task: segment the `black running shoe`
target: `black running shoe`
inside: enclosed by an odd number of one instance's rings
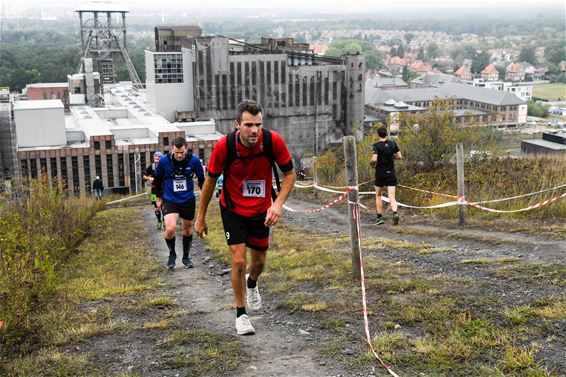
[[[187,268],[194,268],[194,265],[190,257],[186,257],[188,258],[183,258],[183,260],[182,261],[186,269]]]
[[[169,270],[174,269],[176,264],[176,257],[175,255],[171,255],[168,257],[167,266]]]
[[[399,221],[399,215],[396,213],[394,213],[392,218],[393,220],[393,225],[398,225]]]

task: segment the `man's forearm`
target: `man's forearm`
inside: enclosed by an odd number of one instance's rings
[[[216,179],[210,178],[212,177],[207,177],[204,182],[201,193],[201,197],[198,211],[197,215],[197,219],[201,219],[204,220],[206,216],[207,209],[213,193],[216,185]]]
[[[281,189],[279,193],[275,202],[280,205],[283,206],[293,188],[294,184],[296,180],[296,174],[294,170],[290,170],[289,172],[284,173],[284,177],[281,185]]]

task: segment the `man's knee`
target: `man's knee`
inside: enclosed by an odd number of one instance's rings
[[[246,261],[245,252],[245,246],[241,245],[229,245],[232,256],[232,267],[238,270],[245,270]]]

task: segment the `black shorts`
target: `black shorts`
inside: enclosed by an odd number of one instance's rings
[[[260,215],[255,217],[245,217],[234,213],[228,210],[224,207],[220,205],[222,220],[228,245],[232,245],[244,243],[248,247],[258,251],[266,251],[269,246],[269,228],[264,225],[266,213]]]
[[[390,170],[390,171],[381,172],[377,171],[375,177],[375,186],[377,187],[390,186],[397,186],[397,180],[396,175],[394,170]]]
[[[178,213],[181,218],[187,220],[191,221],[194,219],[195,211],[195,200],[194,198],[184,203],[176,203],[165,201],[163,201],[162,210],[163,217],[169,214],[174,213]]]

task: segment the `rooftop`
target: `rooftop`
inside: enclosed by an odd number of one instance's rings
[[[35,110],[55,108],[59,108],[63,109],[64,106],[61,100],[57,99],[58,100],[45,100],[23,101],[14,101],[14,111],[21,110]]]
[[[61,148],[69,147],[74,148],[89,147],[89,141],[92,136],[113,135],[116,145],[157,144],[160,132],[175,131],[185,131],[187,141],[212,141],[220,139],[222,135],[216,131],[214,120],[194,122],[182,122],[172,123],[163,117],[152,111],[143,90],[133,90],[130,83],[119,83],[105,86],[105,107],[96,108],[85,105],[76,105],[70,106],[70,112],[65,115],[64,124],[67,141],[67,145],[61,146]],[[19,101],[14,103],[14,109],[28,110],[54,108],[60,108],[63,112],[63,103],[59,100],[39,100],[35,101]],[[20,148],[20,150],[31,150],[52,149],[54,148],[41,145],[39,140],[38,145],[33,147]]]
[[[64,88],[68,87],[68,83],[66,82],[61,82],[59,83],[41,83],[27,84],[26,87],[29,88],[45,88],[64,87]]]
[[[366,97],[365,104],[378,105],[382,104],[389,99],[393,99],[397,102],[402,101],[406,102],[425,101],[431,101],[437,98],[445,99],[449,98],[464,99],[500,106],[509,105],[519,105],[527,103],[515,95],[508,92],[471,86],[465,84],[449,83],[436,88],[416,88],[412,89],[384,90],[375,89],[366,91]]]

